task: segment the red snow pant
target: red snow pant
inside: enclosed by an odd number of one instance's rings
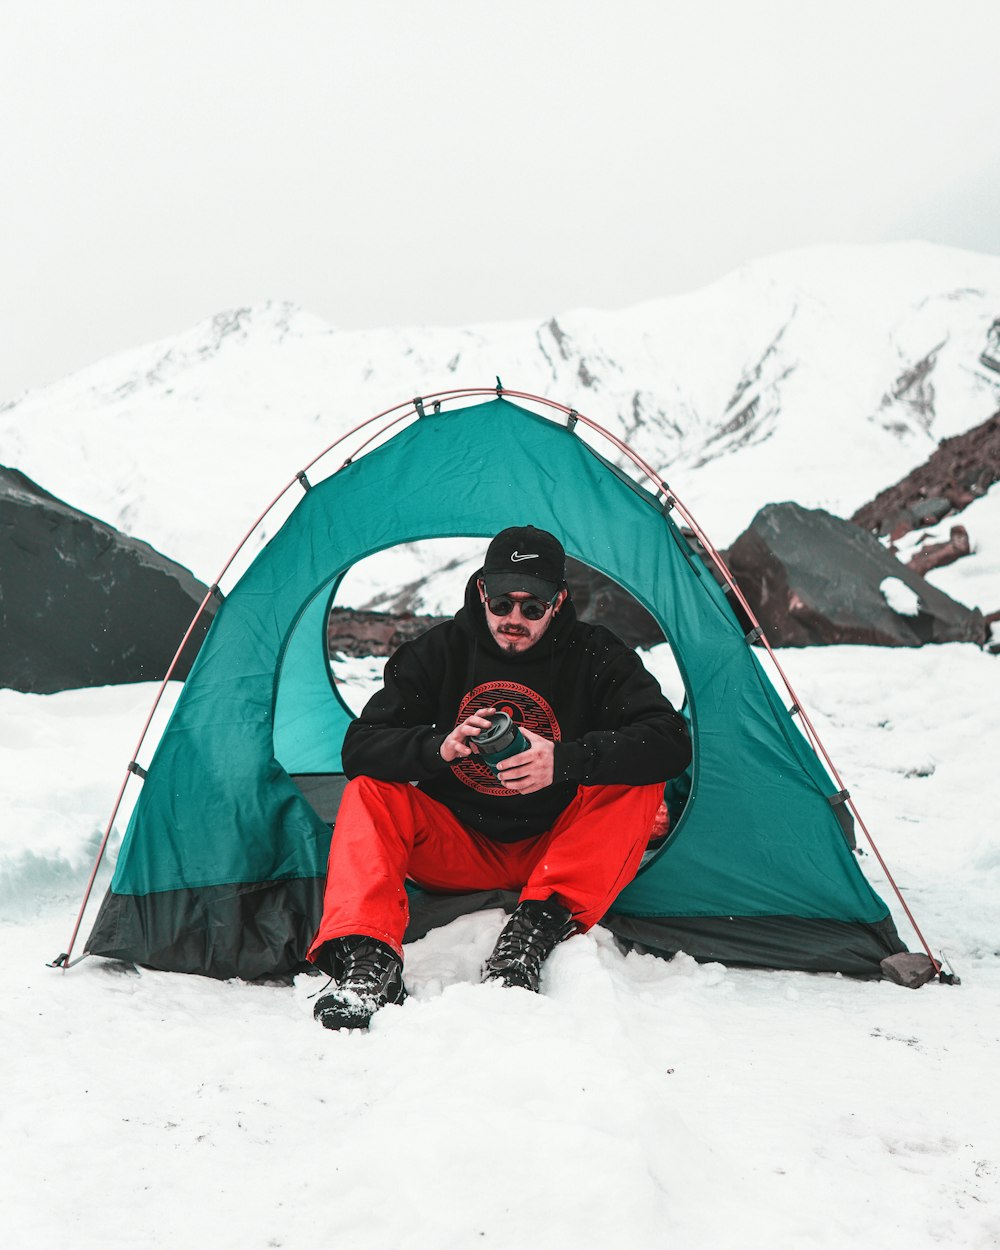
[[[351,934],[363,934],[386,943],[400,954],[410,911],[404,883],[407,877],[432,892],[457,893],[495,889],[518,890],[521,901],[553,898],[571,911],[580,932],[598,922],[638,868],[663,796],[663,784],[640,786],[613,785],[582,787],[546,834],[512,843],[498,843],[464,826],[449,809],[409,783],[381,781],[362,776],[349,782],[342,797],[331,845],[322,921],[309,951],[310,960],[326,941]]]

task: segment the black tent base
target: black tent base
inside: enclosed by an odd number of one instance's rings
[[[884,975],[881,960],[905,950],[889,917],[875,925],[789,916],[751,917],[634,917],[611,915],[603,922],[620,938],[645,951],[669,957],[682,951],[701,962],[716,962],[735,967],[754,967],[814,972],[840,973],[855,977],[881,979]]]
[[[881,979],[885,974],[881,960],[906,950],[890,917],[876,924],[867,924],[789,916],[749,917],[634,917],[611,912],[600,922],[627,947],[669,959],[682,952],[701,962],[717,962],[734,967],[752,967],[812,972],[837,972],[855,977]],[[470,911],[499,907],[512,910],[518,899],[513,892],[495,891],[453,896],[411,892],[411,920],[406,936],[410,941]]]
[[[86,953],[117,959],[160,970],[255,981],[285,976],[300,969],[322,912],[323,878],[301,878],[284,881],[182,889],[137,896],[107,892],[86,945]]]
[[[162,970],[252,981],[280,978],[301,970],[321,913],[324,880],[317,878],[176,890],[141,896],[107,893],[85,948],[87,953]],[[905,950],[889,917],[875,925],[787,916],[755,917],[634,917],[611,913],[601,922],[627,946],[668,958],[682,951],[700,962],[813,972],[837,972],[856,977],[881,978],[881,960]],[[500,890],[458,895],[442,895],[411,889],[411,918],[404,940],[412,941],[466,913],[500,907],[511,911],[517,900],[513,893]]]

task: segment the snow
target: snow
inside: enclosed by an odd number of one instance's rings
[[[897,577],[886,577],[880,584],[879,589],[888,606],[897,614],[914,617],[920,613],[920,596]]]
[[[98,691],[72,690],[52,696],[23,694],[0,689],[0,792],[3,796],[3,815],[0,819],[0,917],[31,910],[33,898],[63,887],[82,894],[82,884],[94,858],[110,814],[115,776],[122,777],[159,686],[143,684]],[[179,684],[170,683],[152,725],[150,742],[155,741],[179,692]],[[121,832],[134,802],[134,789],[122,804]]]
[[[780,657],[935,953],[945,952],[964,984],[909,990],[835,976],[750,971],[621,953],[604,930],[572,938],[548,961],[541,996],[478,984],[478,970],[504,920],[498,911],[461,919],[407,949],[408,1003],[381,1013],[367,1036],[329,1034],[311,1020],[311,1001],[324,979],[300,975],[292,986],[255,986],[139,970],[88,958],[64,973],[44,965],[66,947],[96,843],[156,686],[110,688],[40,697],[3,692],[1,980],[5,1159],[0,1194],[8,1243],[40,1250],[143,1245],[147,1246],[415,1248],[520,1247],[540,1239],[557,1250],[580,1246],[832,1248],[992,1247],[1000,1233],[1000,1132],[994,1073],[1000,1030],[1000,852],[994,819],[1000,796],[993,746],[1000,731],[996,659],[968,645],[915,650],[842,647],[786,652]],[[911,949],[920,948],[871,851],[860,860]],[[358,662],[353,678],[358,699],[379,666]]]
[[[479,983],[478,970],[504,921],[499,911],[463,918],[407,948],[408,1002],[380,1013],[365,1036],[325,1032],[310,1015],[322,978],[301,975],[290,985],[251,985],[137,970],[89,957],[65,972],[45,965],[68,946],[85,882],[157,687],[144,685],[33,696],[0,690],[0,1054],[5,1072],[0,1200],[6,1244],[36,1250],[179,1247],[386,1250],[622,1246],[635,1250],[920,1250],[934,1245],[981,1250],[1000,1244],[1000,1114],[995,1075],[1000,1029],[999,658],[964,644],[914,650],[840,647],[785,651],[780,659],[935,955],[945,955],[964,983],[911,990],[836,976],[740,970],[621,952],[603,929],[571,938],[547,962],[540,996]],[[634,391],[667,459],[680,494],[715,541],[726,543],[798,465],[790,496],[843,513],[922,460],[938,438],[976,424],[998,405],[988,377],[957,388],[1000,290],[997,261],[916,245],[873,252],[872,300],[857,305],[858,250],[812,251],[749,267],[689,301],[659,301],[621,315],[580,313],[558,318],[568,358],[542,326],[341,335],[285,305],[215,320],[176,341],[116,358],[0,411],[10,462],[70,501],[134,529],[210,578],[241,524],[275,493],[274,464],[288,464],[288,477],[342,428],[444,376],[459,343],[477,384],[500,369],[505,381],[576,402],[563,384],[584,358],[603,379],[580,406],[601,421],[607,407],[628,415]],[[1000,608],[1000,487],[962,513],[975,551],[929,579],[970,607]],[[450,612],[475,553],[462,543],[378,557],[353,575],[356,601],[453,560],[430,594]],[[750,442],[698,467],[737,382],[787,323],[761,403],[774,411]],[[954,401],[930,420],[903,396],[880,402],[901,370],[939,342],[946,290],[954,331],[935,368],[936,385]],[[862,835],[860,862],[912,950],[921,948],[871,843]],[[882,329],[899,359],[849,356],[851,304]],[[94,918],[140,781],[130,778],[76,953]],[[356,660],[339,666],[349,703],[360,707],[382,663]],[[646,657],[673,699],[680,681],[666,647]],[[146,761],[179,689],[171,683],[138,758]],[[538,342],[553,360],[549,376],[538,375]],[[239,474],[218,470],[238,445]]]

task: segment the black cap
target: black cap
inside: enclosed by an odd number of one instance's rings
[[[491,597],[511,592],[530,593],[548,601],[552,601],[565,582],[565,552],[559,540],[550,533],[532,526],[510,527],[497,535],[490,544],[484,561],[483,574],[487,595]]]

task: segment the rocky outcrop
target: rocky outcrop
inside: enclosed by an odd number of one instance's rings
[[[57,499],[17,470],[0,467],[0,686],[30,693],[51,693],[66,689],[162,679],[207,590],[189,571],[143,543]],[[178,663],[174,676],[185,678],[211,618],[206,616]]]
[[[398,647],[448,618],[416,614],[411,612],[393,613],[334,607],[329,615],[327,635],[329,654],[354,657],[389,656]]]
[[[899,561],[867,530],[821,510],[808,510],[792,502],[765,506],[729,550],[726,561],[774,647],[837,643],[902,646],[959,641],[985,644],[988,627],[982,613],[959,604]],[[887,593],[887,582],[902,583],[900,596]]]
[[[933,569],[946,566],[969,554],[971,550],[971,546],[968,533],[964,526],[952,526],[947,541],[936,543],[925,543],[907,563],[907,567],[922,576]]]
[[[574,604],[581,619],[603,625],[634,647],[648,648],[664,640],[664,636],[654,617],[623,587],[582,562],[567,558],[567,581],[572,591]],[[328,621],[328,642],[330,653],[355,657],[388,656],[400,645],[448,618],[414,613],[410,611],[386,612],[334,607]],[[405,588],[411,598],[419,589],[419,582]]]
[[[936,525],[948,517],[956,515],[987,493],[1000,479],[1000,415],[999,411],[979,425],[960,435],[943,441],[927,461],[856,512],[851,519],[853,523],[889,540],[889,551],[896,552],[895,544],[907,534]],[[935,541],[926,534],[908,561],[908,568],[921,575],[959,560],[972,553],[973,543],[965,526],[953,525],[947,541]],[[992,612],[986,617],[987,631],[1000,616],[1000,612]],[[995,642],[988,640],[989,649],[995,649]]]
[[[575,607],[581,620],[605,626],[632,647],[648,648],[664,640],[664,635],[653,615],[636,600],[631,593],[601,573],[573,558],[567,558],[567,582],[571,589]]]
[[[1000,478],[1000,411],[979,425],[953,438],[944,440],[926,462],[857,511],[850,519],[854,524],[895,541],[907,533],[939,522],[946,517],[960,512],[986,493]]]

